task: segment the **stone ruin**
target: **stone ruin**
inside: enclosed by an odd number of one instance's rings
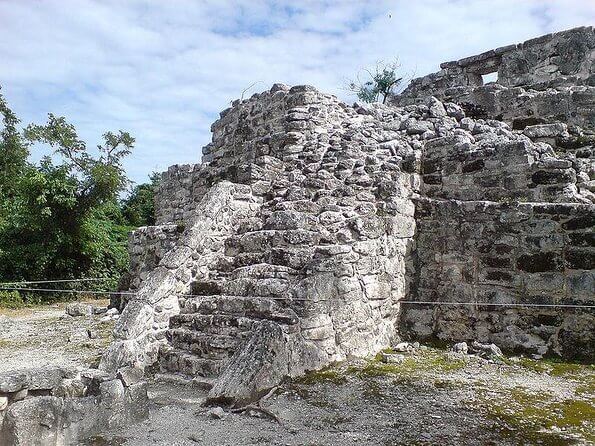
[[[595,32],[591,26],[550,35],[442,65],[442,71],[417,79],[400,95],[390,98],[389,104],[347,104],[310,86],[274,85],[270,90],[233,103],[212,126],[213,141],[203,148],[202,164],[171,166],[163,176],[156,198],[157,226],[138,228],[130,237],[131,269],[121,286],[131,294],[115,295],[112,304],[124,311],[114,331],[115,339],[102,358],[100,369],[110,377],[130,368],[175,375],[209,390],[209,401],[240,406],[258,399],[281,381],[353,356],[369,356],[401,339],[494,342],[506,351],[592,360],[595,356],[594,304],[595,140]],[[483,84],[482,75],[498,70],[498,82]]]
[[[593,359],[595,321],[591,309],[524,306],[518,304],[591,305],[594,299],[594,249],[595,33],[591,26],[549,35],[442,65],[442,71],[412,81],[410,86],[386,105],[348,105],[309,86],[280,86],[235,103],[212,125],[213,141],[204,148],[202,164],[172,166],[164,175],[156,197],[157,226],[141,228],[131,235],[132,267],[127,288],[137,293],[126,305],[114,342],[103,358],[102,367],[112,371],[123,365],[154,365],[162,371],[182,374],[211,388],[210,398],[240,405],[259,396],[287,376],[295,376],[353,356],[366,356],[390,345],[398,338],[493,342],[507,350]],[[498,82],[482,85],[482,75],[498,70]]]

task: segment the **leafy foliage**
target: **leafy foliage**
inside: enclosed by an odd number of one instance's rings
[[[74,126],[62,118],[49,113],[47,123],[40,125],[28,125],[23,132],[18,130],[19,121],[0,94],[0,112],[4,118],[0,139],[0,281],[37,280],[95,277],[106,277],[106,282],[101,285],[108,288],[116,284],[128,265],[127,234],[136,225],[152,221],[152,192],[155,180],[151,184],[136,186],[129,202],[134,202],[135,206],[125,205],[128,218],[124,216],[118,197],[130,183],[122,166],[123,159],[131,153],[135,140],[126,132],[106,132],[97,148],[97,154],[92,154],[78,135]],[[45,156],[36,166],[27,161],[31,144],[44,144],[54,149],[52,155]],[[136,214],[131,211],[132,207],[139,210]]]
[[[12,291],[0,290],[0,308],[4,308],[15,309],[21,308],[24,304],[23,300],[20,294],[16,291]]]
[[[155,221],[154,196],[156,188],[161,178],[159,174],[154,172],[150,176],[150,183],[141,184],[134,187],[128,198],[123,201],[122,206],[122,212],[124,217],[130,225],[137,227],[139,226],[154,225]]]
[[[11,195],[14,191],[13,183],[12,179],[20,174],[26,166],[26,161],[29,154],[28,147],[17,128],[20,121],[8,106],[2,94],[0,94],[0,113],[2,116],[2,126],[0,134],[0,200]]]
[[[403,77],[397,77],[397,73],[400,68],[398,61],[387,63],[381,61],[376,64],[375,69],[368,69],[364,70],[368,79],[363,81],[358,78],[356,81],[351,81],[348,86],[349,90],[357,95],[360,100],[368,103],[381,101],[384,104],[389,96],[397,91],[403,82]]]

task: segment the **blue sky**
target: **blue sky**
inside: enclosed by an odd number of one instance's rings
[[[0,0],[0,83],[7,99],[24,123],[44,121],[48,112],[66,116],[92,148],[106,130],[128,130],[137,140],[136,149],[124,166],[135,182],[144,182],[151,171],[165,170],[170,164],[199,162],[201,147],[210,140],[210,124],[244,89],[256,82],[248,94],[267,89],[275,82],[310,84],[350,102],[355,99],[344,90],[347,80],[377,61],[399,58],[405,74],[421,75],[437,70],[440,63],[551,32],[595,23],[595,0],[382,0],[360,1],[160,0],[101,1],[83,0]],[[50,152],[44,147],[37,147],[32,155],[37,158]]]

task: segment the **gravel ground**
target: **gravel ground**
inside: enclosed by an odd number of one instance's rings
[[[157,445],[179,446],[212,445],[346,446],[429,445],[595,445],[595,366],[511,358],[501,361],[493,361],[422,346],[398,364],[384,364],[379,358],[350,361],[282,385],[255,410],[233,413],[227,410],[218,419],[204,403],[206,395],[203,390],[158,379],[150,384],[151,412],[147,421],[117,432],[109,430],[84,444],[88,446],[134,446]],[[31,310],[5,311],[0,315],[0,372],[47,365],[76,367],[93,365],[110,340],[113,323],[100,323],[100,316],[66,317],[63,304]]]
[[[88,366],[96,364],[103,350],[112,339],[113,322],[103,323],[99,321],[102,315],[72,317],[65,314],[65,304],[57,304],[47,306],[17,310],[3,310],[0,314],[0,373],[23,368],[36,368],[46,366],[58,366],[72,368],[79,366]],[[107,306],[108,301],[93,301],[92,304],[98,306]]]
[[[526,360],[499,364],[472,357],[459,356],[439,350],[428,349],[410,357],[402,365],[387,365],[375,360],[348,363],[285,384],[261,404],[265,412],[248,410],[241,414],[226,412],[220,420],[209,413],[212,408],[204,407],[205,393],[199,389],[156,381],[151,386],[152,409],[149,420],[120,432],[109,432],[88,442],[93,446],[122,445],[128,446],[161,445],[181,446],[206,445],[236,446],[245,445],[321,446],[342,445],[374,446],[383,445],[552,445],[595,444],[595,420],[594,397],[595,371],[592,366],[560,366]],[[571,414],[561,409],[567,406],[574,408]]]

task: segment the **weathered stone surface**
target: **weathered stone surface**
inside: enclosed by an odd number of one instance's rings
[[[0,374],[0,393],[9,393],[16,392],[20,390],[29,387],[30,377],[27,373],[18,371],[17,372],[7,373]]]
[[[116,340],[103,357],[100,368],[114,373],[123,366],[152,366],[212,385],[211,399],[238,405],[257,398],[286,375],[293,376],[354,355],[365,356],[395,344],[398,335],[495,344],[505,349],[568,356],[589,354],[588,314],[580,309],[573,313],[548,307],[517,307],[521,303],[569,304],[591,302],[593,247],[588,234],[593,225],[594,178],[590,132],[595,88],[586,82],[592,75],[592,30],[590,26],[503,48],[442,65],[443,70],[416,81],[390,104],[346,104],[309,86],[275,87],[234,104],[212,125],[213,139],[203,150],[203,164],[171,167],[164,175],[156,197],[157,227],[142,228],[131,236],[132,271],[121,289],[136,293],[113,304],[120,308],[128,301],[115,330]],[[571,50],[577,38],[585,40],[577,56],[559,57],[558,48]],[[499,82],[483,85],[482,75],[500,69]],[[534,71],[523,69],[525,58]],[[457,305],[432,305],[444,300]]]
[[[66,313],[71,316],[89,316],[94,314],[94,309],[93,305],[82,303],[75,302],[69,303],[66,307]]]
[[[0,446],[28,445],[55,446],[79,444],[82,439],[95,434],[108,427],[122,427],[147,417],[148,413],[147,385],[145,381],[131,379],[132,374],[130,370],[124,370],[122,374],[126,379],[116,379],[98,370],[90,369],[78,372],[59,369],[44,368],[40,369],[23,370],[20,374],[14,374],[10,385],[3,388],[12,389],[8,393],[0,395]],[[3,383],[10,382],[4,378]]]
[[[441,71],[413,80],[403,93],[392,98],[392,104],[403,105],[425,102],[429,96],[461,104],[470,117],[501,119],[520,129],[538,124],[562,122],[588,129],[591,133],[595,132],[595,95],[593,53],[595,46],[595,32],[593,27],[580,27],[546,36],[537,41],[532,40],[456,61],[441,64]],[[480,75],[498,71],[497,83],[484,84]]]
[[[228,404],[242,405],[258,399],[283,378],[288,375],[289,354],[286,337],[281,327],[277,324],[267,321],[258,324],[244,346],[231,359],[229,364],[209,393],[209,401],[214,402]]]

